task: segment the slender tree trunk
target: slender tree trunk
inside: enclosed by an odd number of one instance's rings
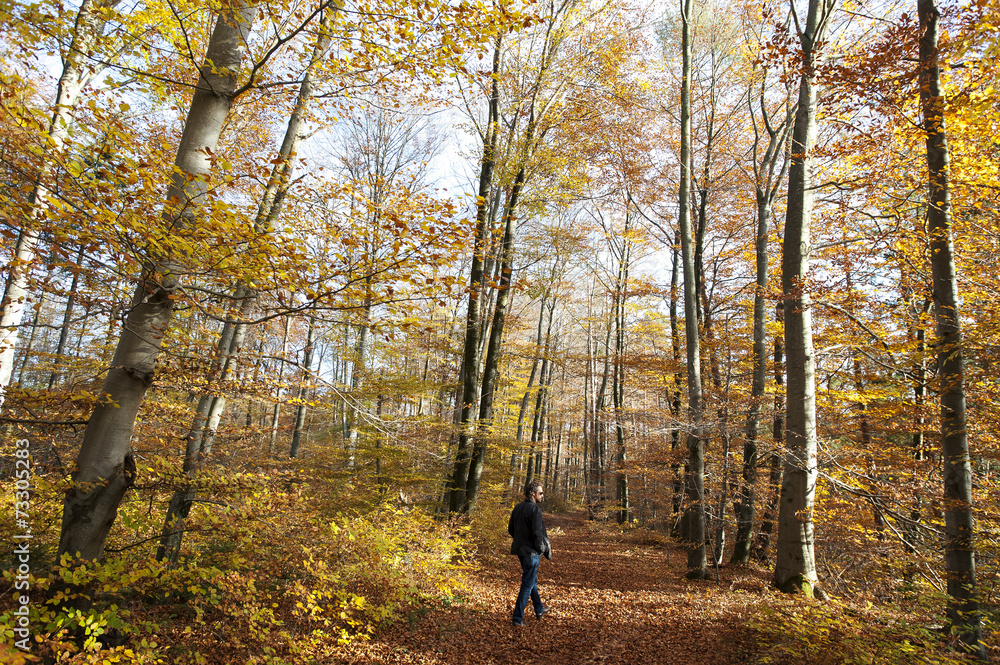
[[[762,205],[761,191],[758,187],[758,219],[756,245],[756,278],[754,306],[752,360],[753,364],[751,383],[750,407],[745,428],[744,457],[741,493],[737,520],[738,524],[732,563],[745,565],[749,560],[755,513],[757,470],[759,460],[757,444],[758,426],[761,405],[764,395],[767,365],[765,357],[765,293],[768,275],[767,248],[768,223],[770,212],[769,206]]]
[[[78,251],[75,266],[72,270],[73,274],[64,310],[63,321],[60,330],[60,336],[55,353],[54,366],[49,379],[48,389],[52,390],[57,383],[61,375],[60,368],[65,362],[64,357],[68,340],[76,294],[79,284],[79,278],[84,256],[84,247],[82,243]]]
[[[784,444],[785,421],[784,416],[784,357],[783,334],[777,334],[774,339],[774,414],[772,427],[773,447],[770,457],[767,501],[761,522],[761,526],[754,539],[750,554],[753,559],[760,562],[767,560],[774,523],[777,516],[782,472],[782,451]],[[784,304],[779,301],[775,309],[776,322],[782,327],[784,320]]]
[[[349,419],[348,432],[346,444],[348,468],[354,468],[359,432],[359,422],[362,411],[360,405],[361,399],[359,393],[363,383],[369,344],[372,304],[372,296],[370,292],[367,294],[354,352],[354,358],[351,375],[351,402],[347,410],[347,415]],[[370,282],[370,277],[365,279]]]
[[[584,382],[582,430],[582,468],[583,504],[588,510],[588,515],[592,520],[591,471],[591,464],[590,459],[592,455],[591,436],[592,429],[591,424],[591,404],[593,369],[593,342],[590,303],[588,299],[588,310],[586,340],[586,352]]]
[[[718,507],[716,517],[716,526],[713,541],[713,563],[716,568],[722,564],[724,554],[726,539],[725,509],[729,501],[729,487],[730,465],[729,455],[731,448],[731,435],[726,428],[725,417],[724,415],[721,428],[722,450],[722,468],[720,474],[720,485]]]
[[[768,237],[772,205],[788,165],[788,153],[785,148],[791,123],[788,115],[780,126],[773,128],[767,120],[767,111],[762,92],[760,106],[769,140],[759,166],[754,164],[756,180],[755,193],[757,209],[757,230],[755,242],[756,274],[753,322],[752,370],[750,404],[745,429],[744,456],[741,492],[737,518],[737,531],[731,563],[745,565],[750,558],[756,509],[759,458],[757,442],[761,405],[764,398],[767,366],[765,354],[766,335],[765,298],[768,281]],[[759,138],[755,137],[754,155]],[[779,160],[782,165],[775,173]]]
[[[813,197],[811,178],[812,149],[816,131],[816,105],[815,68],[819,58],[816,47],[822,40],[834,0],[810,0],[806,23],[800,35],[803,63],[792,138],[792,157],[789,172],[788,199],[782,257],[782,291],[785,304],[785,345],[788,358],[786,402],[787,416],[787,446],[778,521],[778,540],[774,585],[786,593],[800,592],[812,597],[818,582],[814,557],[813,502],[817,477],[817,459],[815,373],[811,325],[811,300],[808,283],[808,265]]]
[[[504,329],[509,305],[514,255],[514,242],[517,208],[527,175],[527,165],[523,162],[514,181],[504,214],[504,232],[501,246],[497,297],[483,372],[479,417],[479,435],[475,441],[466,489],[466,496],[463,513],[474,510],[479,488],[493,417],[493,401]],[[533,125],[529,124],[527,140],[531,140]]]
[[[671,452],[673,461],[671,465],[672,483],[672,514],[675,527],[673,531],[678,531],[680,510],[683,502],[684,492],[684,482],[678,450],[680,443],[680,425],[682,401],[683,373],[679,370],[683,366],[680,350],[680,336],[678,316],[678,289],[680,262],[680,234],[678,230],[673,244],[669,309],[672,357],[677,370],[673,375],[673,386],[672,393],[668,389],[668,399],[670,403],[670,411],[676,425],[671,429]]]
[[[471,459],[474,416],[478,410],[474,398],[478,390],[479,347],[480,343],[480,301],[483,295],[485,285],[483,268],[489,231],[487,223],[490,201],[490,194],[499,133],[499,92],[500,54],[502,38],[499,34],[495,42],[492,68],[493,76],[489,101],[489,112],[479,184],[475,238],[471,270],[461,382],[462,388],[462,398],[460,406],[459,436],[448,500],[449,512],[459,512],[465,503],[466,487]]]
[[[256,304],[257,295],[254,289],[241,282],[236,287],[232,298],[238,311],[227,317],[218,343],[212,371],[208,378],[206,392],[199,401],[187,439],[184,469],[186,476],[192,481],[200,471],[212,448],[217,430],[227,402],[224,385],[235,374],[238,358],[248,331],[247,319]],[[256,233],[268,233],[277,219],[290,182],[293,158],[302,139],[303,128],[315,85],[313,78],[314,70],[329,48],[332,39],[327,31],[329,15],[325,12],[320,22],[320,32],[287,125],[284,138],[256,214],[254,226]],[[182,545],[184,525],[196,493],[190,487],[176,490],[169,504],[156,559],[176,562]],[[273,448],[279,405],[276,401],[272,434]],[[287,342],[287,319],[284,338]]]
[[[76,340],[73,351],[73,357],[76,359],[80,358],[83,341],[86,339],[89,331],[89,324],[91,320],[91,309],[89,304],[85,304],[79,333],[76,337]],[[76,384],[77,371],[76,367],[71,366],[65,378],[65,385],[72,386]]]
[[[281,352],[279,360],[279,366],[276,380],[275,401],[271,417],[269,448],[269,453],[273,455],[276,451],[276,444],[280,421],[281,393],[281,386],[284,375],[285,360],[287,355],[290,323],[290,317],[285,316],[284,320]]]
[[[933,282],[939,373],[939,389],[943,467],[945,527],[945,566],[949,597],[948,617],[963,643],[983,661],[987,652],[981,642],[982,631],[977,585],[972,498],[972,476],[967,428],[964,363],[958,287],[955,268],[950,187],[949,154],[945,124],[945,106],[940,84],[938,45],[938,22],[940,14],[934,0],[918,0],[920,27],[920,99],[924,130],[926,134],[926,156],[928,172],[927,226]]]
[[[679,192],[679,222],[681,239],[684,282],[685,328],[690,429],[688,435],[688,459],[685,482],[688,495],[688,505],[684,520],[688,552],[688,577],[694,579],[707,578],[706,531],[704,497],[704,447],[702,427],[702,387],[698,319],[697,276],[694,269],[694,253],[691,222],[691,64],[691,32],[692,0],[681,0],[683,63],[681,101],[681,172]]]
[[[868,477],[876,481],[878,475],[873,450],[873,439],[871,425],[868,414],[867,403],[864,398],[865,388],[859,352],[855,351],[852,358],[854,387],[856,392],[861,398],[854,405],[858,420],[859,438],[859,449],[866,451],[867,473]],[[885,541],[885,519],[879,503],[874,497],[870,497],[868,502],[872,505],[873,517],[878,541]],[[851,293],[851,277],[848,271],[846,288]]]
[[[549,330],[546,336],[544,352],[539,379],[539,389],[537,393],[533,413],[533,419],[530,443],[530,450],[527,460],[528,461],[524,487],[537,476],[536,469],[539,465],[540,453],[538,446],[544,435],[544,415],[547,387],[550,380],[551,368],[550,356],[551,348],[550,340],[551,322],[550,317]]]
[[[30,326],[30,332],[23,350],[16,385],[19,388],[25,387],[25,383],[29,360],[35,355],[36,345],[40,323],[41,313],[45,308],[48,295],[47,290],[43,288],[40,293],[37,305],[32,308],[32,318]]]
[[[613,330],[613,324],[609,321],[604,342],[604,363],[601,382],[596,396],[594,415],[595,447],[597,473],[596,475],[599,507],[603,506],[605,499],[605,485],[607,432],[606,419],[601,415],[605,412],[607,387],[611,373],[611,337]]]
[[[545,442],[544,455],[547,460],[551,458],[551,434],[549,426],[549,408],[551,400],[551,388],[554,370],[554,363],[549,360],[547,370],[543,375],[544,380],[542,384],[540,408],[538,414],[537,443]],[[536,456],[535,473],[536,478],[542,475],[543,450],[540,445]]]
[[[303,356],[302,376],[298,391],[296,415],[289,455],[293,459],[299,457],[302,436],[305,424],[307,409],[307,398],[311,376],[312,357],[315,339],[315,316],[309,315],[307,338]]]
[[[248,395],[245,399],[246,405],[246,416],[244,428],[248,437],[253,429],[259,432],[263,423],[264,410],[261,409],[260,418],[257,419],[257,425],[255,429],[254,424],[253,409],[255,401],[254,398]],[[258,341],[254,355],[255,357],[253,375],[251,379],[251,385],[255,386],[259,385],[263,362],[264,340],[262,336]],[[209,450],[211,446],[209,443]]]
[[[714,67],[709,88],[709,100],[710,107],[706,135],[705,154],[701,179],[698,183],[698,207],[695,228],[694,261],[694,271],[696,279],[696,300],[699,326],[703,328],[706,340],[710,340],[711,330],[710,298],[705,277],[704,258],[704,246],[707,229],[708,202],[711,182],[712,151],[715,138],[714,128],[715,120],[715,80]],[[714,347],[709,343],[709,350],[714,353]]]
[[[523,439],[524,422],[532,390],[540,364],[545,352],[542,346],[543,336],[543,326],[546,314],[546,299],[544,295],[539,305],[539,314],[536,334],[535,355],[526,388],[519,408],[516,435],[516,440],[519,449]],[[509,483],[509,490],[513,496],[514,478],[516,468],[516,451],[511,455],[511,477]],[[552,312],[555,304],[553,300],[552,306],[548,308],[549,326],[545,339],[548,340],[551,330]]]
[[[613,305],[615,333],[615,348],[612,385],[613,403],[615,410],[615,428],[617,448],[616,461],[616,498],[618,506],[617,522],[621,525],[628,521],[630,507],[629,502],[629,478],[626,470],[627,458],[624,401],[625,311],[628,283],[631,245],[627,237],[629,229],[629,215],[626,211],[626,224],[618,274],[616,281]]]
[[[175,563],[178,559],[183,539],[184,524],[195,496],[192,484],[210,454],[217,428],[226,403],[225,386],[235,371],[236,359],[233,349],[242,345],[245,326],[238,326],[231,317],[227,317],[220,339],[214,366],[207,382],[207,392],[200,397],[192,424],[187,436],[183,470],[190,485],[175,491],[169,503],[156,556],[157,560]]]
[[[923,412],[925,400],[927,376],[927,368],[925,359],[926,347],[926,332],[922,321],[918,321],[914,333],[916,344],[916,352],[917,360],[914,364],[913,370],[914,374],[913,392],[914,398],[914,414],[912,439],[913,455],[916,460],[921,460],[925,458],[926,446],[924,437],[925,421]],[[922,314],[927,312],[931,304],[929,300],[924,303]]]

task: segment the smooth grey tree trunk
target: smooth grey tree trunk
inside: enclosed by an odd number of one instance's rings
[[[534,357],[526,388],[519,407],[515,440],[519,447],[523,440],[524,423],[530,398],[541,360],[544,353],[542,345],[543,335],[543,328],[546,314],[546,296],[543,296],[539,304],[539,313],[537,326]],[[514,496],[514,485],[517,466],[517,450],[511,454],[510,477],[508,485],[508,494]],[[549,311],[550,331],[552,312],[555,303],[554,299]]]
[[[750,403],[744,433],[744,454],[741,491],[737,512],[737,530],[731,563],[744,565],[749,562],[756,510],[759,456],[757,443],[761,406],[764,398],[767,367],[765,351],[766,341],[766,325],[765,310],[768,279],[768,237],[772,207],[787,169],[789,156],[785,148],[791,124],[791,107],[788,108],[784,121],[774,128],[769,121],[763,91],[760,97],[760,109],[764,127],[769,139],[759,162],[756,158],[760,137],[760,131],[755,119],[754,161],[757,226],[755,244],[756,275],[754,297],[753,324],[752,369]]]
[[[359,428],[362,411],[359,393],[364,381],[366,361],[369,352],[372,303],[372,296],[370,290],[370,277],[366,279],[368,289],[362,314],[362,321],[360,325],[354,351],[354,360],[352,364],[351,379],[351,394],[346,416],[349,420],[346,445],[347,455],[347,468],[354,468],[359,436]]]
[[[616,454],[616,500],[618,505],[617,520],[619,524],[624,524],[628,521],[630,509],[629,494],[629,478],[626,468],[628,459],[626,442],[624,401],[625,375],[625,308],[628,288],[631,248],[631,242],[628,237],[630,217],[627,210],[618,272],[613,299],[613,316],[615,332],[615,347],[612,382],[612,395],[615,412]]]
[[[963,346],[953,242],[949,157],[945,120],[945,104],[941,88],[938,48],[938,22],[940,14],[934,0],[917,0],[920,25],[920,99],[924,130],[926,134],[926,158],[928,173],[927,211],[927,228],[933,284],[939,373],[939,389],[944,490],[945,538],[944,544],[947,591],[951,599],[947,613],[953,629],[967,648],[982,660],[988,658],[981,642],[982,630],[977,584],[972,493],[972,476],[967,426]]]
[[[302,375],[297,396],[297,402],[296,415],[289,455],[293,459],[299,457],[307,410],[307,399],[311,374],[311,369],[315,338],[315,316],[309,315],[306,345],[303,354]]]
[[[687,578],[704,579],[708,577],[707,565],[704,493],[704,446],[702,426],[703,412],[698,315],[697,276],[695,272],[691,217],[691,31],[692,0],[681,0],[683,62],[680,118],[681,126],[679,209],[679,221],[684,284],[685,333],[688,389],[688,409],[690,421],[687,442],[689,454],[685,480],[688,500],[683,529],[688,549]]]
[[[61,368],[65,361],[65,355],[76,297],[79,284],[79,278],[84,257],[84,246],[81,244],[77,254],[75,266],[64,310],[63,320],[60,329],[60,335],[55,353],[54,366],[49,379],[48,389],[52,390],[58,382],[61,376]]]
[[[155,375],[155,366],[164,334],[171,324],[173,305],[185,268],[174,256],[155,256],[141,277],[101,393],[108,397],[96,407],[90,418],[78,456],[72,487],[66,494],[58,555],[66,553],[83,561],[99,560],[123,495],[135,481],[136,468],[130,443],[140,404]],[[257,9],[238,4],[218,18],[209,43],[177,153],[174,172],[162,215],[167,224],[182,234],[197,223],[208,186],[219,137],[233,101],[248,35]]]
[[[583,389],[582,456],[582,468],[583,504],[588,508],[588,517],[593,520],[591,487],[592,489],[592,467],[593,447],[591,443],[592,430],[591,411],[591,402],[593,374],[593,341],[591,315],[592,298],[588,298],[588,308],[586,338],[586,352]]]
[[[285,360],[287,355],[290,323],[290,317],[286,316],[284,318],[282,344],[278,371],[276,379],[275,401],[271,417],[269,446],[268,452],[273,455],[276,451],[276,444],[280,421],[281,395],[281,385],[284,375]]]
[[[500,48],[502,44],[502,36],[498,35],[495,43],[492,70],[493,76],[489,101],[488,121],[483,140],[483,160],[480,173],[474,246],[470,276],[469,299],[466,318],[466,331],[461,372],[461,395],[458,443],[448,495],[448,512],[459,512],[465,504],[467,483],[472,451],[472,445],[478,402],[474,398],[478,391],[481,300],[484,293],[484,265],[489,229],[487,224],[492,183],[499,137],[499,94]]]
[[[607,432],[607,419],[601,415],[606,412],[607,394],[607,389],[611,375],[611,338],[613,331],[613,324],[609,319],[603,344],[604,350],[604,359],[600,385],[595,399],[594,416],[595,448],[597,472],[596,476],[597,482],[596,486],[598,493],[597,499],[598,503],[597,508],[603,507],[606,498],[605,494],[607,465],[606,460]]]
[[[672,485],[672,494],[671,503],[674,526],[672,530],[675,536],[679,534],[679,515],[683,501],[684,489],[684,479],[680,470],[680,460],[677,456],[677,451],[680,446],[680,424],[682,405],[683,373],[679,370],[682,366],[680,347],[680,336],[678,316],[678,289],[680,260],[680,237],[678,231],[675,237],[671,254],[672,258],[671,278],[669,296],[669,316],[671,335],[671,346],[672,358],[677,369],[673,375],[673,390],[668,389],[667,399],[670,405],[670,411],[676,423],[671,430],[671,453],[675,461],[671,463]]]
[[[793,128],[786,217],[782,256],[782,295],[785,306],[785,348],[787,356],[786,415],[787,422],[786,453],[779,505],[776,565],[774,571],[774,585],[786,593],[800,592],[812,598],[818,583],[814,554],[813,503],[818,472],[817,457],[815,364],[811,325],[811,299],[808,287],[808,268],[813,197],[811,175],[812,151],[816,130],[816,67],[819,57],[816,47],[822,40],[834,0],[809,0],[808,16],[800,34],[801,54],[803,60],[798,101]]]
[[[550,318],[543,351],[543,356],[539,379],[539,388],[537,392],[533,412],[533,417],[529,453],[527,457],[527,467],[523,488],[536,476],[535,470],[537,466],[540,453],[536,451],[541,438],[544,425],[544,412],[546,400],[546,392],[551,380],[551,365],[550,358],[552,353],[551,328],[552,323]]]
[[[750,555],[755,561],[766,562],[769,552],[774,523],[777,516],[781,481],[783,468],[781,450],[784,443],[785,424],[784,389],[784,376],[785,372],[783,334],[779,334],[774,337],[773,355],[774,359],[774,411],[772,426],[773,449],[770,454],[767,500],[759,529],[753,539]],[[777,324],[782,327],[784,322],[784,305],[779,301],[775,308],[775,319]]]

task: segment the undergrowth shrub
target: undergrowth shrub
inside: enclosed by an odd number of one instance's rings
[[[760,605],[749,627],[757,633],[758,653],[753,662],[774,665],[910,665],[914,663],[929,665],[956,665],[973,661],[960,652],[951,650],[954,644],[945,633],[934,627],[931,616],[918,612],[911,607],[904,611],[884,605],[874,606],[869,603],[861,609],[834,601],[823,602],[774,595],[773,602]]]
[[[34,523],[30,623],[34,640],[32,654],[62,663],[300,663],[329,661],[343,643],[368,637],[380,626],[409,619],[426,602],[449,602],[462,588],[464,542],[458,525],[438,522],[421,510],[382,500],[365,505],[363,499],[377,499],[385,494],[371,488],[297,475],[294,469],[264,474],[209,473],[198,479],[199,498],[189,514],[180,562],[171,565],[153,560],[168,492],[124,502],[104,561],[76,566],[68,556],[54,566],[59,511],[45,523]],[[59,506],[65,483],[35,478],[33,505]],[[0,626],[12,626],[13,594],[5,594],[0,602]],[[68,609],[82,589],[93,601],[88,610]],[[13,587],[13,569],[8,560],[3,579]],[[152,487],[159,487],[153,466],[145,469]],[[13,629],[4,628],[4,643],[14,642]]]
[[[548,489],[542,506],[543,510],[548,513],[562,514],[570,512],[579,508],[578,504],[571,501],[560,492],[552,491],[550,495]],[[523,499],[523,496],[518,499]]]
[[[509,555],[511,540],[507,530],[513,503],[522,499],[523,497],[510,498],[505,495],[507,486],[503,483],[489,484],[484,483],[480,488],[476,509],[469,517],[468,538],[470,554],[481,560],[496,563]]]

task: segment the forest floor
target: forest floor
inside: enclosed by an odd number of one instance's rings
[[[539,573],[539,591],[552,613],[537,621],[529,606],[524,627],[512,627],[510,617],[521,574],[516,557],[495,558],[471,575],[463,602],[427,609],[425,614],[346,648],[343,662],[362,664],[505,664],[674,663],[680,665],[723,665],[746,662],[755,649],[754,632],[746,623],[767,590],[763,573],[723,568],[706,581],[685,581],[686,552],[671,545],[647,542],[587,522],[582,514],[545,516],[554,554],[551,562],[543,560]]]

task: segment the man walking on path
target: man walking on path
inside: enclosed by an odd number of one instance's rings
[[[513,508],[507,532],[513,537],[510,554],[519,557],[522,569],[522,576],[520,588],[512,616],[513,626],[523,626],[524,612],[530,598],[537,618],[541,618],[550,609],[543,605],[537,589],[537,574],[541,555],[551,560],[551,549],[544,524],[541,510],[538,504],[544,497],[543,485],[537,480],[528,483],[525,488],[526,499]]]

